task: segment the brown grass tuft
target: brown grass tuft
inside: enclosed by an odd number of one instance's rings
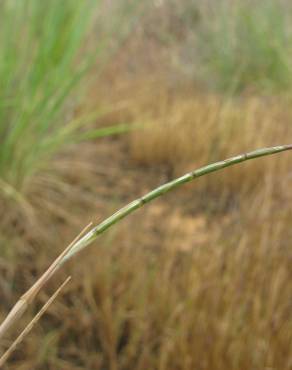
[[[133,132],[130,144],[131,153],[134,159],[142,165],[151,166],[164,165],[168,168],[171,177],[213,161],[255,148],[272,145],[287,141],[292,135],[291,122],[292,116],[289,105],[289,101],[256,97],[232,99],[228,100],[212,94],[199,94],[190,89],[186,92],[164,89],[154,85],[151,90],[151,94],[141,94],[135,103],[140,118],[146,125],[144,130]],[[289,154],[275,158],[261,160],[230,169],[218,175],[208,176],[200,181],[200,189],[208,189],[208,191],[222,193],[223,188],[226,192],[251,192],[258,186],[258,180],[274,169],[280,172],[280,176],[289,176]],[[211,185],[216,183],[216,188]]]

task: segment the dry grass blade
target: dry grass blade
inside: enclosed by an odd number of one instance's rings
[[[0,369],[3,366],[9,357],[13,352],[16,348],[17,346],[32,329],[33,327],[38,321],[57,297],[68,282],[70,281],[71,277],[68,277],[55,292],[48,300],[41,309],[33,318],[25,328],[16,339],[2,356],[1,355],[0,362]]]
[[[14,322],[15,322],[21,317],[40,290],[45,284],[56,272],[60,266],[60,262],[63,258],[70,250],[91,225],[91,223],[85,227],[81,232],[70,244],[57,258],[50,266],[46,271],[27,292],[23,295],[22,295],[18,301],[9,313],[6,318],[3,322],[0,327],[0,340],[6,332]]]

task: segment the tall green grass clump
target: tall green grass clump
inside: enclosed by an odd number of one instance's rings
[[[89,54],[86,47],[86,43],[92,22],[92,15],[97,3],[90,0],[81,1],[75,0],[52,0],[48,1],[30,0],[19,1],[3,0],[0,4],[0,191],[4,189],[21,191],[32,174],[45,164],[48,159],[67,142],[73,139],[79,125],[65,122],[72,122],[74,114],[73,103],[77,103],[78,95],[73,95],[93,60],[93,53]]]
[[[288,2],[279,2],[270,0],[257,2],[249,1],[236,1],[222,0],[205,12],[201,26],[200,39],[200,50],[208,76],[214,78],[218,87],[229,92],[240,92],[246,90],[271,93],[291,89],[291,26],[290,6]]]

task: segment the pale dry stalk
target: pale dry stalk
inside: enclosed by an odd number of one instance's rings
[[[60,267],[60,263],[64,257],[70,250],[91,225],[91,223],[84,228],[81,232],[70,244],[57,258],[50,266],[46,271],[35,283],[26,293],[22,295],[18,301],[14,306],[0,326],[0,340],[10,327],[22,316],[36,296],[40,290],[46,283],[56,272]]]
[[[32,329],[33,327],[38,321],[57,297],[68,282],[70,281],[71,277],[69,276],[61,285],[42,307],[41,309],[33,318],[12,344],[9,347],[3,355],[1,356],[0,361],[0,367],[1,369],[9,357],[24,338]]]

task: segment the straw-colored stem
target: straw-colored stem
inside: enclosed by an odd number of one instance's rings
[[[41,309],[33,318],[12,344],[9,347],[5,353],[1,356],[0,361],[0,369],[3,366],[9,357],[20,343],[21,343],[25,336],[31,331],[33,327],[38,321],[57,297],[66,284],[70,281],[71,277],[68,277],[42,307]]]
[[[106,230],[127,216],[147,203],[164,194],[180,186],[197,178],[233,165],[249,160],[282,152],[288,150],[292,150],[292,144],[286,145],[265,148],[238,155],[200,168],[162,185],[130,203],[102,222],[95,227],[80,239],[60,261],[59,263],[63,264],[81,250],[87,246]]]
[[[0,326],[0,340],[11,326],[22,316],[34,299],[38,293],[43,287],[50,278],[57,272],[61,265],[59,263],[62,259],[70,250],[74,246],[78,240],[91,225],[90,222],[81,232],[70,244],[56,259],[43,274],[29,289],[26,293],[22,295],[6,317]]]

